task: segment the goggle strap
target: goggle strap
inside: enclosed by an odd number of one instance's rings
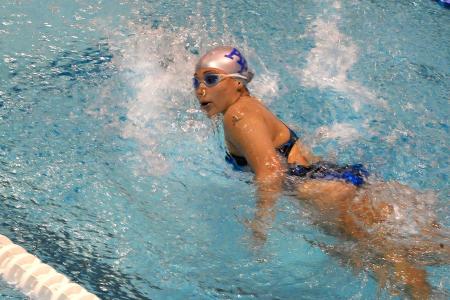
[[[247,77],[241,74],[237,73],[232,73],[234,74],[225,74],[224,77],[231,77],[238,78],[242,79],[247,80]]]

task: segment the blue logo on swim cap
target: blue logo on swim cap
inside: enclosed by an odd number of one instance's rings
[[[240,66],[239,74],[240,73],[244,72],[242,71],[247,71],[247,63],[245,59],[241,54],[236,48],[233,48],[231,52],[224,57],[226,57],[233,60],[233,57],[236,56],[240,59],[237,62]]]

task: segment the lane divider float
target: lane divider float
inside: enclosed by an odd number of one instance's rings
[[[89,292],[81,286],[73,282],[63,274],[59,273],[52,267],[44,263],[37,257],[29,253],[23,248],[15,244],[5,236],[0,235],[0,277],[10,284],[17,288],[32,299],[41,300],[99,300],[101,299]]]

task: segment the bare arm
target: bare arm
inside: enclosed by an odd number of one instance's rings
[[[266,231],[272,222],[275,216],[273,209],[282,186],[283,174],[283,168],[274,148],[269,130],[261,116],[254,113],[247,113],[228,121],[225,118],[225,129],[229,140],[239,151],[245,157],[255,174],[255,181],[257,185],[257,209],[254,219],[251,224],[253,231],[254,238],[260,241],[265,241]]]

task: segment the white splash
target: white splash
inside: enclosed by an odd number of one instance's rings
[[[338,24],[340,17],[337,13],[340,8],[340,4],[337,0],[333,5],[337,12],[326,18],[320,17],[313,21],[307,31],[307,35],[314,36],[315,46],[307,56],[307,66],[302,70],[293,70],[299,75],[301,83],[307,87],[316,87],[322,89],[332,89],[349,97],[353,102],[352,106],[357,112],[360,108],[362,103],[374,103],[383,106],[387,105],[384,100],[377,98],[377,96],[359,83],[348,79],[348,73],[351,68],[358,60],[358,48],[351,38],[340,32],[338,28]]]
[[[360,132],[351,125],[347,123],[336,123],[330,126],[325,126],[319,127],[316,131],[316,136],[322,139],[333,139],[338,141],[341,145],[348,144],[357,139],[361,137]]]
[[[263,103],[270,104],[275,98],[280,97],[280,82],[279,75],[273,72],[268,71],[268,72],[258,75],[251,83],[249,87],[251,90],[253,95],[258,98],[262,99]]]
[[[375,207],[382,203],[390,204],[393,208],[393,212],[386,221],[379,224],[377,229],[385,233],[388,233],[399,242],[411,242],[411,235],[423,235],[421,233],[424,228],[430,228],[430,225],[436,220],[435,209],[437,198],[436,194],[430,191],[420,192],[397,182],[376,182],[367,187],[366,191],[374,206]],[[429,237],[423,236],[424,240]]]
[[[141,170],[150,170],[153,175],[167,172],[170,166],[165,158],[158,150],[161,140],[170,131],[171,121],[175,119],[177,111],[188,111],[192,107],[190,83],[195,57],[187,48],[189,46],[187,30],[179,30],[173,33],[163,29],[151,29],[146,27],[130,24],[133,35],[118,41],[111,41],[117,53],[114,57],[113,62],[118,68],[133,91],[136,95],[127,103],[127,120],[121,131],[122,137],[136,140],[140,146],[143,164]]]

